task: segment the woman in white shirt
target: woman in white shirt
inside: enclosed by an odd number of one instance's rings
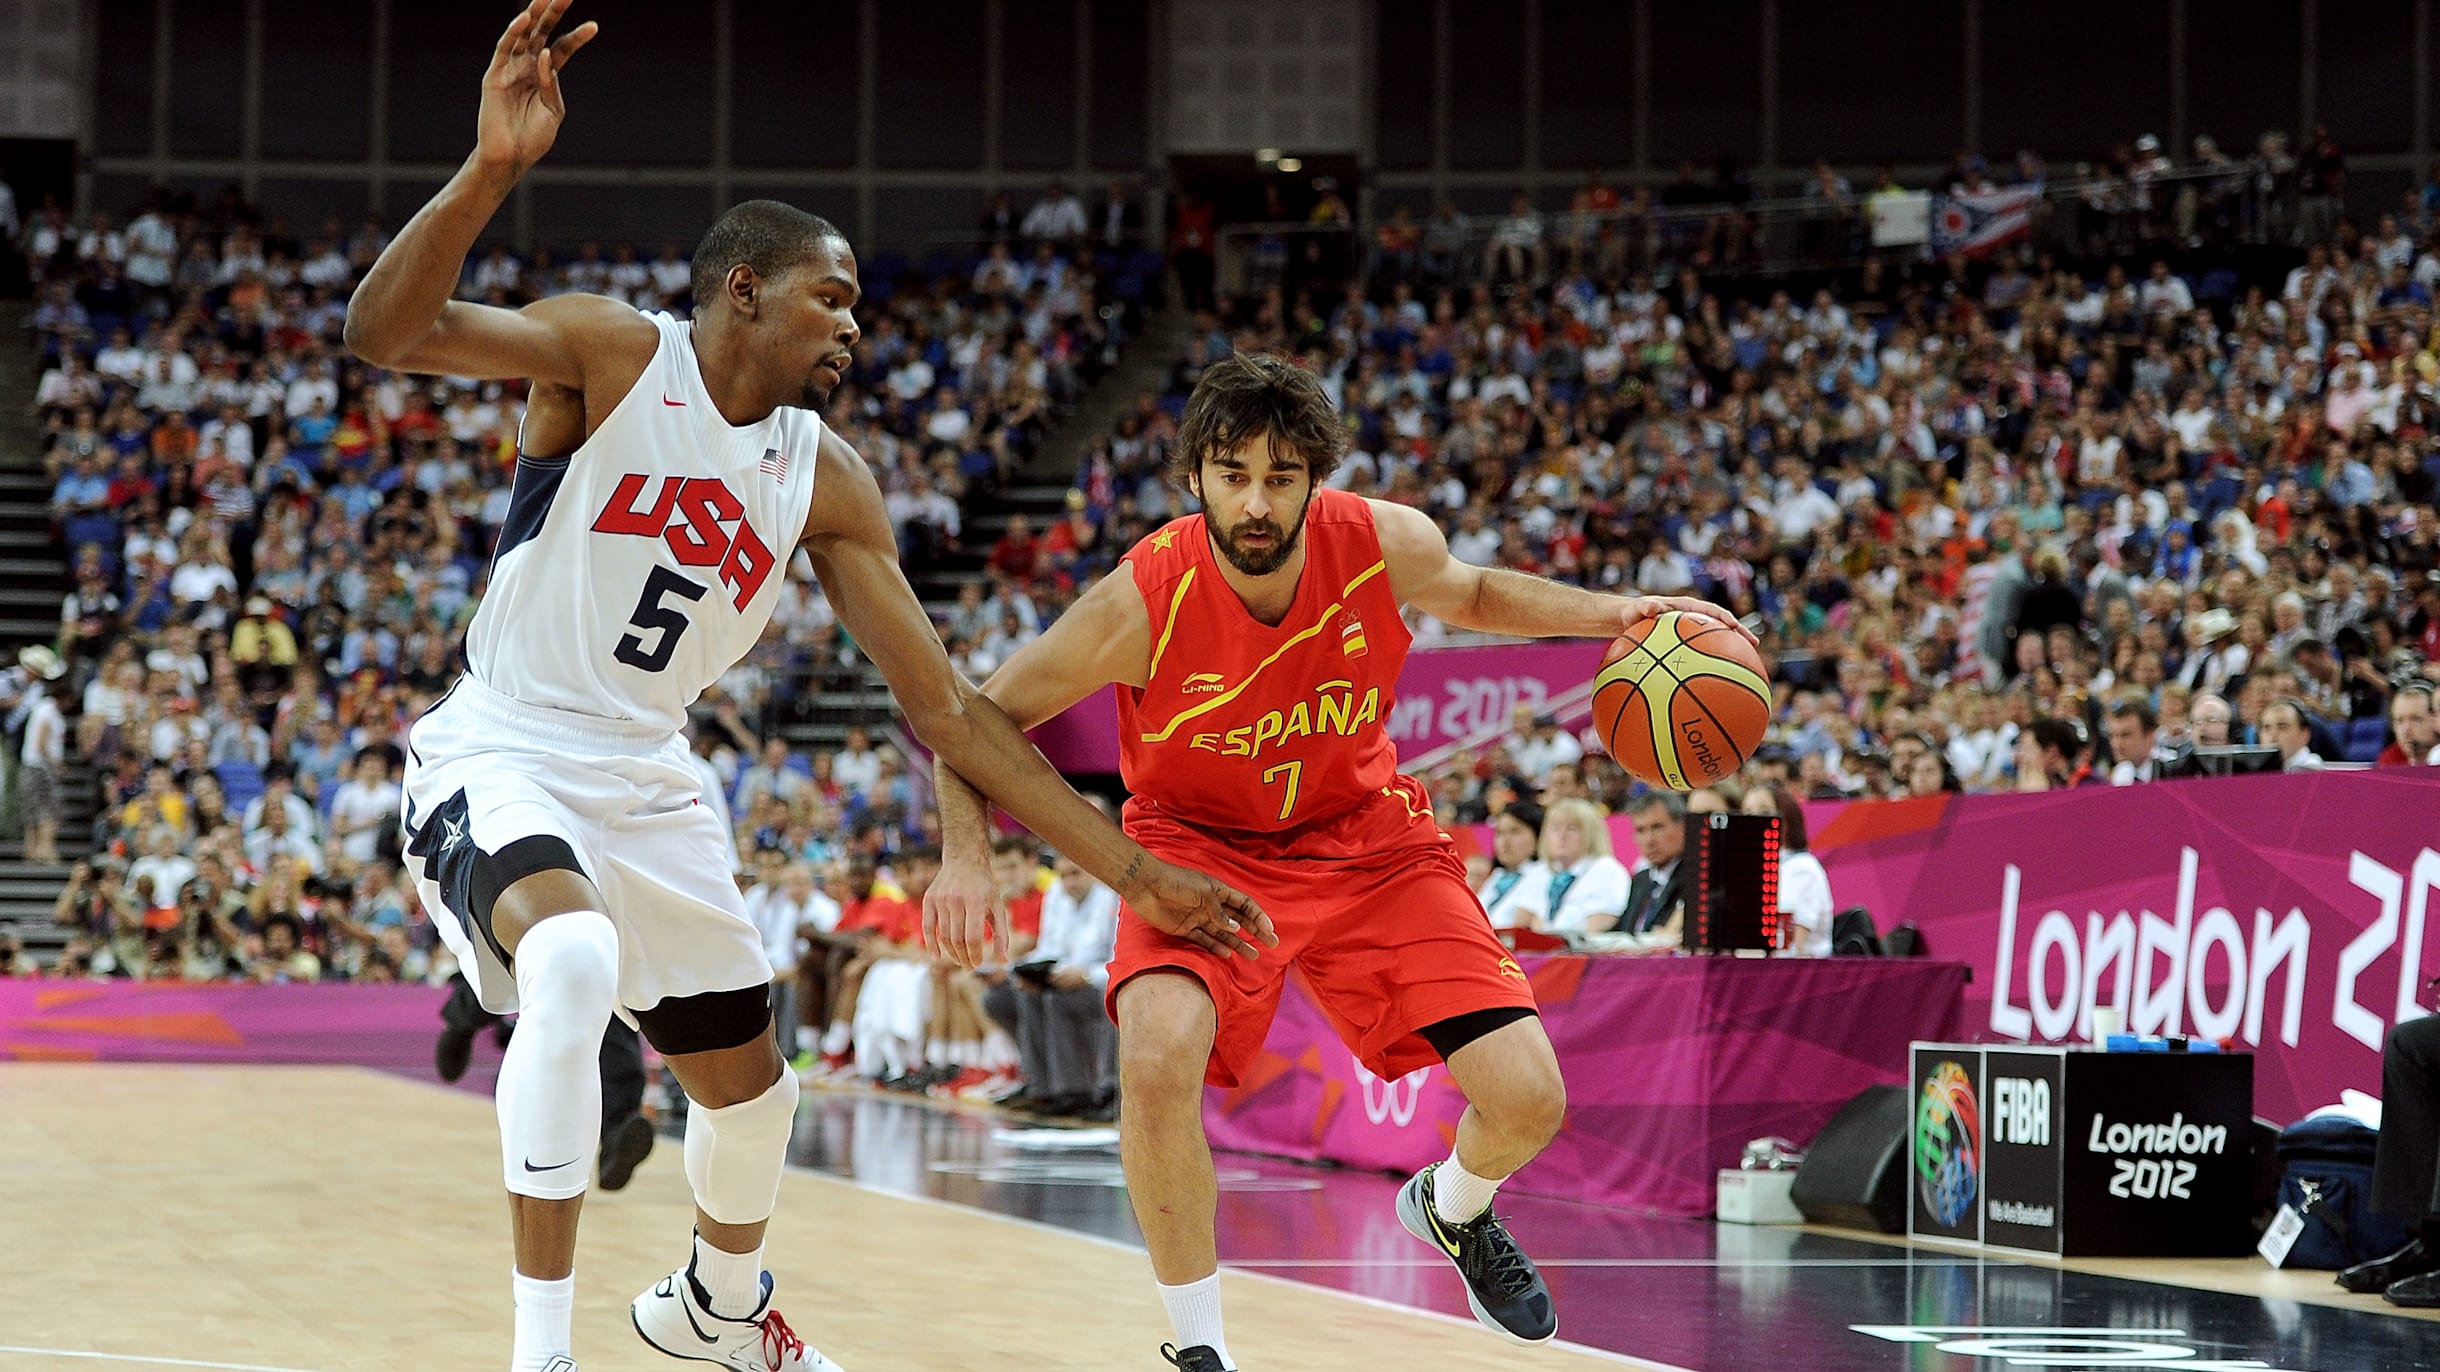
[[[1745,795],[1741,808],[1746,815],[1779,817],[1781,830],[1778,912],[1787,918],[1786,951],[1794,956],[1827,957],[1832,953],[1831,930],[1836,908],[1826,871],[1820,860],[1809,852],[1802,808],[1791,790],[1785,787],[1756,786]]]
[[[1522,902],[1539,899],[1547,884],[1548,870],[1536,857],[1545,815],[1538,804],[1521,800],[1510,803],[1493,822],[1493,866],[1477,893],[1493,928],[1511,928],[1529,924],[1532,910]]]
[[[1550,806],[1542,829],[1540,855],[1548,871],[1540,891],[1520,895],[1529,926],[1553,933],[1599,933],[1611,931],[1625,912],[1630,884],[1629,871],[1614,857],[1607,825],[1599,808],[1583,799],[1567,799]]]

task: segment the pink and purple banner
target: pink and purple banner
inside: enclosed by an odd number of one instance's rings
[[[2284,1125],[2337,1100],[2343,1088],[2380,1092],[2380,1044],[2394,1022],[2426,1013],[2439,923],[2426,914],[2440,871],[2440,769],[2403,768],[2187,781],[2023,795],[1941,797],[1807,809],[1812,847],[1827,868],[1838,907],[1866,906],[1884,932],[1902,920],[1919,926],[1929,955],[1973,966],[1962,1028],[1970,1040],[2089,1041],[2094,1007],[2117,1007],[2133,1032],[2202,1036],[2258,1053],[2255,1113]]]
[[[1967,970],[1954,962],[1876,959],[1604,958],[1523,956],[1570,1091],[1566,1123],[1550,1150],[1509,1184],[1516,1191],[1687,1217],[1713,1212],[1718,1168],[1735,1167],[1748,1140],[1775,1135],[1807,1143],[1843,1102],[1868,1085],[1903,1081],[1909,1041],[1954,1034]],[[1357,1064],[1293,973],[1265,1048],[1236,1090],[1208,1092],[1204,1123],[1215,1147],[1390,1170],[1411,1170],[1448,1157],[1465,1103],[1439,1065],[1385,1082]]]
[[[412,985],[280,984],[33,980],[0,979],[0,1060],[207,1063],[350,1064],[436,1081],[432,1051],[446,989]],[[496,1068],[489,1053],[481,1053],[465,1085],[488,1091]]]
[[[1607,645],[1592,640],[1563,640],[1504,646],[1414,650],[1407,658],[1387,726],[1402,758],[1409,758],[1484,731],[1506,727],[1516,706],[1540,707],[1545,701],[1591,680]],[[1114,691],[1106,688],[1032,731],[1032,738],[1053,764],[1068,774],[1117,774],[1120,758]]]

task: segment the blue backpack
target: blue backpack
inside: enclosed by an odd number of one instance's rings
[[[2412,1237],[2404,1220],[2376,1212],[2370,1203],[2377,1132],[2352,1119],[2334,1115],[2307,1119],[2280,1131],[2275,1150],[2280,1167],[2279,1203],[2293,1207],[2306,1222],[2283,1265],[2287,1267],[2334,1270],[2383,1257],[2405,1246]]]

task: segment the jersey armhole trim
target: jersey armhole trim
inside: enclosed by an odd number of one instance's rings
[[[1158,673],[1178,620],[1183,602],[1191,587],[1197,568],[1189,565],[1177,582],[1175,590],[1170,599],[1167,616],[1157,640],[1145,678],[1147,686],[1158,677]]]

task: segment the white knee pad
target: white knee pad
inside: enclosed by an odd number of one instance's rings
[[[801,1089],[796,1074],[783,1068],[779,1078],[764,1093],[748,1101],[712,1109],[690,1100],[684,1150],[685,1170],[699,1207],[708,1218],[723,1224],[750,1224],[768,1220],[775,1208]]]
[[[514,959],[521,1013],[499,1074],[495,1100],[501,1127],[505,1183],[512,1193],[543,1199],[568,1199],[582,1194],[591,1181],[599,1145],[601,1094],[598,1060],[600,1044],[617,999],[619,946],[615,928],[605,915],[589,911],[558,914],[540,921],[521,940]]]

